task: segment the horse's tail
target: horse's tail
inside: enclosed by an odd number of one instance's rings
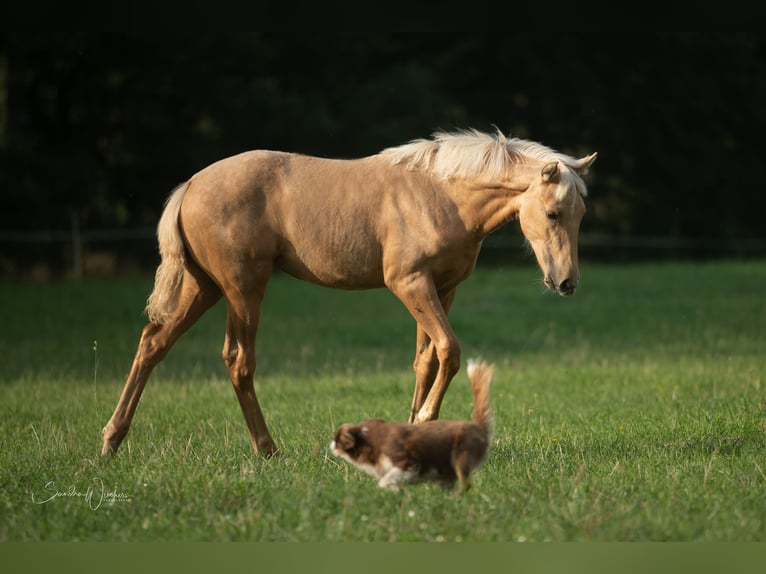
[[[176,307],[184,272],[185,262],[185,249],[179,225],[179,215],[182,202],[188,186],[187,182],[178,186],[173,190],[168,198],[157,228],[157,234],[161,262],[156,270],[154,288],[147,300],[145,311],[151,322],[161,324],[165,323]]]
[[[492,413],[490,403],[490,385],[494,371],[494,366],[485,362],[472,359],[468,361],[467,373],[471,383],[474,402],[474,407],[472,415],[473,421],[489,433],[492,420]]]

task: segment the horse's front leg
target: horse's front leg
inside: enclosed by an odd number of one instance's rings
[[[458,370],[460,363],[460,345],[448,321],[447,313],[454,299],[455,290],[451,289],[443,294],[438,294],[432,281],[425,275],[409,276],[402,280],[390,282],[389,288],[404,304],[418,323],[418,345],[414,365],[416,376],[416,384],[409,422],[422,422],[438,418],[441,403],[450,382]]]
[[[431,390],[436,379],[440,363],[434,342],[425,330],[420,322],[418,321],[416,353],[413,367],[415,373],[416,381],[411,409],[409,419],[409,423],[420,422],[416,420],[419,412]],[[456,292],[454,287],[439,299],[445,316],[449,313]]]
[[[411,408],[409,418],[409,423],[414,423],[417,415],[431,389],[437,373],[439,364],[435,349],[430,338],[420,324],[417,325],[416,346],[416,352],[413,367],[416,380]]]

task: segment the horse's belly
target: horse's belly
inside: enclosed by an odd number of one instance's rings
[[[370,289],[384,286],[382,265],[380,255],[373,250],[363,252],[337,247],[333,249],[326,249],[316,252],[299,256],[295,252],[282,254],[278,259],[277,264],[279,268],[296,278],[326,286],[345,289]]]

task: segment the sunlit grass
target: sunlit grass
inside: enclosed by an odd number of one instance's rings
[[[119,396],[143,322],[140,311],[151,284],[147,280],[51,285],[0,285],[5,325],[0,336],[0,490],[4,492],[0,540],[497,541],[585,541],[679,540],[764,541],[766,537],[766,449],[765,445],[766,266],[762,262],[583,267],[583,284],[575,297],[565,299],[542,293],[535,268],[479,269],[459,290],[451,317],[463,347],[463,358],[479,355],[497,364],[493,393],[495,428],[490,457],[474,478],[474,488],[462,496],[427,484],[395,494],[378,489],[373,479],[328,454],[330,436],[336,425],[370,416],[405,420],[413,385],[414,322],[387,291],[352,293],[322,289],[278,275],[269,287],[259,338],[256,390],[282,457],[271,461],[254,455],[220,356],[223,339],[223,305],[217,306],[183,338],[149,381],[131,431],[116,458],[101,460],[99,435]],[[462,369],[451,385],[441,413],[445,419],[469,416],[472,398]]]

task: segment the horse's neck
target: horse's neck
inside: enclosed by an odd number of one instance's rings
[[[508,172],[501,182],[491,181],[484,181],[480,179],[470,180],[458,180],[450,183],[450,194],[459,206],[462,218],[466,224],[467,228],[475,231],[479,236],[484,237],[510,221],[517,219],[520,206],[520,196],[532,183],[535,176],[539,171],[539,166],[521,165]]]

